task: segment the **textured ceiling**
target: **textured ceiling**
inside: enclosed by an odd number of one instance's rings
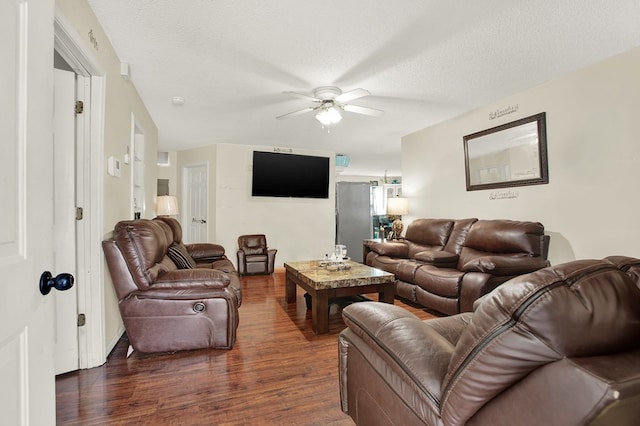
[[[479,1],[423,0],[335,0],[313,1],[289,0],[88,0],[122,62],[130,63],[131,78],[159,129],[159,149],[173,151],[219,143],[331,150],[351,156],[351,163],[346,174],[379,176],[400,174],[400,137],[640,45],[640,0],[485,0]],[[310,101],[282,93],[290,90],[311,95],[315,86],[337,85],[344,91],[362,87],[372,94],[350,103],[386,111],[380,118],[344,112],[342,121],[327,131],[315,120],[313,112],[277,121],[274,117],[313,105]],[[172,105],[173,96],[184,97],[184,106]]]

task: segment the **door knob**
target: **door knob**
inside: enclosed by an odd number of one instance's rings
[[[72,274],[66,273],[61,273],[54,277],[52,275],[49,271],[44,271],[41,276],[39,283],[39,288],[42,295],[48,295],[52,288],[62,291],[72,288],[74,282],[74,278]]]

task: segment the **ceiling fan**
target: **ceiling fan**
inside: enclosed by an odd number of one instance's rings
[[[313,102],[317,104],[306,108],[278,116],[276,119],[282,119],[303,114],[308,112],[317,111],[316,115],[316,119],[326,126],[337,123],[342,119],[340,110],[371,116],[381,116],[384,112],[380,110],[348,104],[348,102],[371,94],[367,90],[359,88],[343,93],[340,88],[333,86],[322,86],[313,90],[313,96],[290,91],[284,93],[299,97]]]

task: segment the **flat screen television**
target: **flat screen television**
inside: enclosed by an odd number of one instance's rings
[[[311,198],[329,198],[329,158],[325,157],[291,154],[273,152],[253,151],[252,196],[276,197]]]

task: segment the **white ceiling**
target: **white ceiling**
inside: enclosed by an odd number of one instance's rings
[[[379,176],[400,174],[400,137],[640,45],[640,0],[481,0],[471,1],[433,0],[325,0],[321,1],[277,0],[88,0],[121,60],[130,64],[131,78],[159,129],[159,150],[173,151],[221,143],[330,150],[351,156],[351,164],[345,174]],[[342,121],[326,132],[310,113],[277,121],[274,117],[312,105],[309,101],[282,93],[290,90],[311,95],[315,86],[337,85],[344,91],[362,87],[372,94],[351,104],[385,110],[383,117],[368,117],[344,111]],[[172,105],[174,95],[185,98],[184,106]]]

